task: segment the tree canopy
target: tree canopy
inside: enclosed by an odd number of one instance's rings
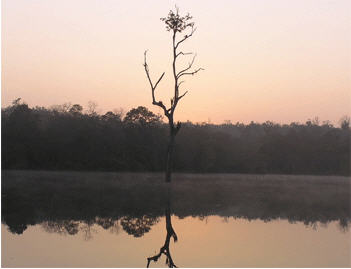
[[[77,170],[130,171],[164,171],[168,126],[161,118],[144,107],[132,108],[124,118],[121,114],[110,111],[104,114],[92,114],[81,109],[76,110],[80,105],[64,105],[51,108],[38,107],[31,108],[25,103],[19,102],[2,109],[2,169]],[[190,172],[207,172],[306,174],[327,174],[350,175],[350,129],[343,119],[340,123],[340,127],[335,127],[327,121],[321,123],[316,120],[309,120],[304,123],[279,124],[272,122],[243,124],[239,123],[233,124],[229,122],[217,124],[183,122],[182,132],[179,133],[174,154],[175,162],[174,167],[175,171]]]

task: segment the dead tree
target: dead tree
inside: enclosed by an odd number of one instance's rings
[[[176,66],[176,62],[179,56],[191,55],[194,53],[184,52],[179,50],[179,46],[193,35],[196,30],[194,27],[194,22],[191,22],[192,18],[189,14],[180,17],[178,8],[176,6],[176,11],[170,11],[167,17],[160,19],[165,22],[167,31],[172,32],[173,61],[172,66],[174,82],[174,95],[171,99],[169,108],[161,101],[157,101],[155,97],[155,91],[158,85],[165,75],[164,71],[155,84],[151,79],[146,57],[147,51],[144,52],[144,66],[147,77],[151,87],[152,99],[152,104],[162,108],[165,116],[167,117],[169,125],[169,142],[167,150],[165,178],[166,182],[170,182],[172,169],[174,147],[175,143],[175,138],[181,127],[181,123],[178,121],[175,125],[174,118],[174,113],[179,101],[186,95],[188,91],[185,91],[181,94],[179,93],[180,85],[184,82],[183,77],[190,75],[194,75],[203,69],[202,68],[192,69],[196,56],[194,55],[188,66],[178,72]],[[178,40],[177,38],[177,34],[190,29],[190,32]]]

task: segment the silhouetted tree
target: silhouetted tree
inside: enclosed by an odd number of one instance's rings
[[[82,106],[78,104],[74,104],[70,109],[69,112],[73,114],[78,114],[82,113],[83,109],[83,108]]]
[[[350,124],[350,117],[348,116],[343,116],[340,120],[340,125],[343,130],[349,130]]]
[[[161,117],[160,115],[156,115],[145,107],[141,106],[139,106],[139,107],[131,109],[126,115],[124,119],[124,122],[144,125],[151,124],[160,123]]]
[[[182,51],[178,51],[180,45],[194,34],[196,28],[194,28],[194,22],[191,22],[192,18],[193,17],[188,14],[184,16],[180,16],[177,6],[175,12],[171,10],[170,11],[167,17],[160,19],[165,22],[167,31],[172,32],[172,43],[173,59],[172,66],[174,82],[174,95],[171,99],[169,108],[161,101],[156,101],[155,94],[155,90],[165,74],[165,72],[161,75],[155,84],[151,81],[149,69],[146,58],[147,50],[144,54],[144,66],[147,77],[151,87],[152,97],[152,104],[162,108],[165,116],[167,117],[169,125],[169,142],[167,150],[166,163],[166,169],[165,178],[166,182],[171,182],[171,175],[173,160],[173,154],[175,142],[175,138],[181,126],[181,122],[174,123],[174,113],[179,101],[186,95],[187,91],[181,94],[179,93],[180,85],[185,81],[181,81],[181,78],[187,75],[193,75],[204,69],[200,68],[193,71],[191,69],[194,63],[196,55],[193,56],[192,60],[187,67],[177,72],[176,61],[178,57],[191,54]],[[191,31],[178,41],[177,39],[177,33],[180,33],[188,29],[189,27]]]

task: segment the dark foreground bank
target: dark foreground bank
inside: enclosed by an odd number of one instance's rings
[[[100,173],[24,171],[2,171],[2,223],[6,224],[12,233],[22,233],[28,226],[48,221],[58,229],[74,232],[74,222],[96,223],[107,228],[114,220],[123,219],[124,229],[135,236],[139,236],[150,229],[158,217],[163,216],[165,207],[170,206],[171,213],[180,217],[193,216],[205,217],[211,215],[238,217],[248,219],[260,219],[266,221],[277,219],[286,219],[292,222],[302,222],[308,225],[318,222],[325,223],[332,221],[338,221],[341,227],[347,228],[350,221],[350,177],[328,176],[245,175],[233,174],[208,174],[204,175],[184,174],[175,174],[173,182],[169,184],[164,183],[163,175],[159,173]]]

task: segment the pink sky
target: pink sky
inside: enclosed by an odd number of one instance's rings
[[[155,95],[168,104],[172,92],[171,61],[171,36],[159,18],[165,16],[175,4],[183,11],[192,13],[198,30],[183,50],[197,52],[197,61],[195,65],[203,67],[204,71],[193,77],[188,77],[184,87],[189,93],[181,102],[175,115],[176,120],[200,122],[209,120],[215,123],[221,123],[225,120],[245,122],[271,120],[277,122],[305,121],[316,116],[322,120],[331,120],[334,124],[344,115],[350,115],[351,91],[351,1],[288,1],[282,0],[258,1],[174,1],[60,0],[2,0],[2,106],[8,106],[15,98],[20,97],[31,106],[48,106],[68,102],[81,104],[86,108],[89,101],[95,101],[101,113],[121,107],[126,111],[141,104],[156,112],[162,112],[151,104],[151,92],[142,66],[144,49],[149,49],[148,57],[151,74],[154,79],[166,70],[165,80],[161,83]]]

